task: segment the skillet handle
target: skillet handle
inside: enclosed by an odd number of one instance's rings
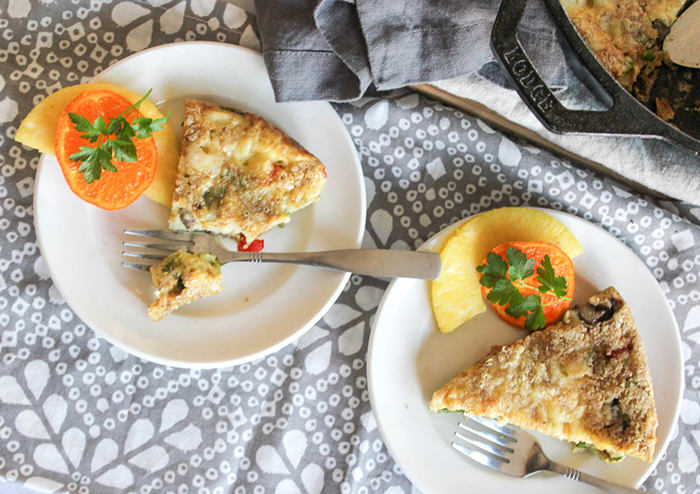
[[[556,133],[587,133],[621,135],[658,138],[681,146],[696,156],[700,155],[700,142],[679,131],[650,112],[610,76],[609,84],[602,84],[604,93],[609,96],[610,108],[604,111],[582,110],[570,110],[563,106],[540,76],[524,50],[517,36],[517,32],[528,0],[502,0],[494,25],[491,38],[491,46],[497,60],[523,101],[549,131]]]

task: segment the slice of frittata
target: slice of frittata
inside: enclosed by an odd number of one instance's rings
[[[234,237],[243,234],[248,243],[275,226],[288,222],[292,213],[309,205],[319,199],[326,180],[325,167],[319,160],[286,134],[259,116],[249,113],[223,109],[215,105],[195,100],[187,100],[185,106],[185,118],[182,131],[181,152],[169,223],[170,228],[175,230],[208,231]]]
[[[611,287],[590,298],[587,304],[569,309],[559,323],[507,346],[494,348],[486,357],[458,375],[435,393],[429,405],[430,410],[462,411],[475,416],[484,416],[572,442],[579,448],[594,450],[606,461],[616,461],[628,454],[651,462],[656,441],[655,431],[658,424],[651,379],[643,347],[630,308],[615,289]]]
[[[148,316],[155,321],[160,321],[173,311],[200,298],[221,292],[224,288],[219,264],[215,256],[208,254],[194,254],[183,251],[177,251],[164,258],[161,262],[151,267],[152,285],[156,292],[156,299],[148,309]]]

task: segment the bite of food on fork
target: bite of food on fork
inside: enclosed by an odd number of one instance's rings
[[[123,245],[129,249],[121,252],[125,259],[122,263],[123,267],[152,272],[155,287],[160,297],[163,289],[159,281],[165,278],[159,274],[172,274],[198,272],[194,266],[206,262],[218,272],[218,277],[208,268],[202,272],[210,273],[204,277],[197,277],[198,283],[220,277],[220,266],[234,262],[283,263],[326,268],[333,270],[380,277],[401,277],[434,280],[439,276],[441,263],[439,253],[380,249],[350,249],[314,252],[278,253],[266,252],[232,251],[226,248],[217,235],[200,232],[178,232],[166,230],[125,230],[123,234],[140,241],[124,240]],[[171,297],[177,298],[179,306],[207,295],[218,293],[224,288],[217,290],[200,290],[201,295],[191,300],[185,296],[188,286],[186,278],[180,276],[174,286],[175,292],[169,291]],[[167,269],[176,260],[180,270]],[[139,249],[149,249],[150,253]]]

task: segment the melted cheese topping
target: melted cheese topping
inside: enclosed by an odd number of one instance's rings
[[[591,298],[588,305],[569,310],[560,323],[534,333],[511,345],[498,348],[435,392],[429,406],[431,410],[463,411],[473,415],[489,417],[576,443],[585,443],[607,453],[612,461],[628,454],[651,462],[656,441],[655,430],[658,424],[651,380],[642,344],[629,308],[614,288],[610,288]],[[587,313],[592,318],[590,323],[583,320]],[[597,321],[590,315],[603,314]]]
[[[687,0],[562,0],[562,4],[579,32],[594,54],[606,69],[624,86],[629,89],[645,67],[660,63],[662,58],[658,46],[658,33],[653,24],[656,20],[670,26]]]
[[[220,267],[216,257],[209,254],[194,254],[183,251],[178,251],[164,258],[161,262],[151,267],[152,285],[156,292],[156,299],[149,308],[148,313],[150,318],[156,321],[161,320],[173,311],[200,298],[216,294],[224,289]]]
[[[321,190],[325,184],[325,168],[321,162],[283,132],[260,117],[249,113],[228,111],[204,102],[190,100],[186,102],[179,169],[173,200],[170,222],[170,229],[208,231],[231,236],[243,234],[249,242],[279,224],[288,222],[291,214],[319,199]]]

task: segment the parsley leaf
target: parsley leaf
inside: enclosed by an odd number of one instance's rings
[[[524,324],[525,329],[533,331],[544,328],[546,324],[546,319],[543,312],[542,306],[539,306],[536,310],[530,313],[526,316],[525,325]]]
[[[480,281],[482,285],[488,288],[494,287],[497,281],[506,277],[508,270],[508,263],[498,255],[492,252],[487,254],[487,260],[486,264],[476,268],[479,273],[483,275]]]
[[[140,117],[133,120],[132,125],[137,138],[144,138],[148,137],[153,133],[162,130],[163,126],[169,117],[170,113],[166,116],[156,120],[146,117]]]
[[[86,118],[78,114],[73,113],[69,113],[69,117],[73,123],[76,130],[83,133],[80,137],[88,140],[93,144],[101,135],[105,135],[105,129],[106,125],[104,119],[99,115],[94,122],[91,122]]]
[[[83,175],[88,184],[100,179],[103,168],[104,169],[114,172],[118,171],[111,161],[112,155],[110,151],[100,147],[90,147],[80,146],[80,152],[72,154],[69,159],[77,162],[82,161],[78,171]]]
[[[522,297],[516,287],[506,278],[498,280],[493,288],[486,297],[491,302],[503,306],[510,304],[512,296],[518,296]]]
[[[136,162],[138,158],[134,138],[143,139],[151,137],[153,133],[162,130],[170,114],[163,118],[153,119],[138,115],[138,108],[152,91],[150,89],[146,94],[116,117],[109,119],[109,125],[102,116],[97,116],[94,122],[81,115],[73,113],[68,114],[75,130],[81,133],[80,137],[87,140],[91,143],[96,143],[95,147],[81,146],[79,151],[69,156],[69,160],[80,163],[79,171],[84,177],[88,184],[100,179],[103,169],[116,173],[118,170],[112,161],[125,162]],[[136,116],[131,123],[126,119],[135,111]]]
[[[85,162],[91,159],[94,153],[96,152],[97,148],[93,148],[84,146],[81,146],[79,152],[73,154],[68,158],[74,161],[78,162],[80,161]]]
[[[508,275],[511,280],[523,280],[535,274],[533,268],[535,263],[534,258],[527,258],[526,254],[518,249],[511,247],[507,247],[507,258],[510,265],[508,269]]]
[[[136,133],[131,125],[126,125],[117,132],[116,131],[117,139],[122,140],[129,141],[127,140],[132,140],[132,138],[136,136]]]
[[[538,295],[529,295],[524,297],[518,292],[520,299],[519,303],[514,306],[512,304],[506,309],[506,313],[511,316],[517,318],[525,316],[541,307],[542,303],[541,297]],[[511,297],[512,302],[516,298]]]
[[[104,142],[104,148],[113,151],[114,156],[117,161],[126,162],[137,162],[137,152],[133,141],[129,140],[111,139]]]
[[[519,318],[525,317],[524,328],[532,331],[545,328],[546,320],[543,309],[542,297],[538,294],[532,294],[525,296],[520,292],[521,288],[535,290],[523,281],[535,274],[534,268],[535,262],[534,258],[528,258],[524,252],[514,247],[508,247],[506,251],[506,259],[493,252],[488,253],[485,263],[477,267],[477,272],[482,275],[479,281],[482,286],[491,289],[486,296],[487,300],[495,305],[506,306],[505,313],[512,317]],[[553,293],[558,299],[566,296],[567,284],[565,278],[556,275],[549,256],[545,255],[540,267],[537,268],[537,279],[541,285],[536,288],[542,294]]]
[[[81,132],[90,133],[93,129],[93,123],[91,122],[85,117],[81,115],[73,113],[68,113],[69,117],[71,121],[74,125],[74,127],[77,131]]]
[[[129,132],[129,128],[130,126],[126,120],[126,119],[120,116],[114,118],[110,118],[110,123],[107,129],[108,135],[115,135],[119,136],[125,132]],[[133,137],[133,130],[132,135]]]
[[[537,270],[537,281],[541,284],[537,289],[542,293],[546,293],[552,290],[556,296],[560,298],[566,296],[567,290],[567,283],[565,278],[560,276],[556,276],[549,256],[546,254],[540,266]]]

